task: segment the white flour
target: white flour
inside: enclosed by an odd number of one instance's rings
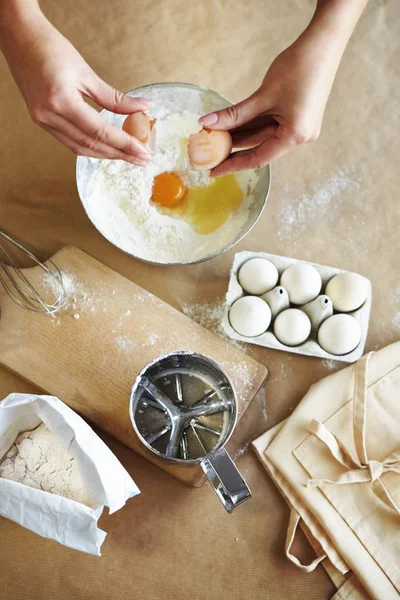
[[[322,361],[322,365],[329,370],[332,370],[337,366],[336,361],[335,361],[331,359],[323,359]]]
[[[191,304],[179,301],[182,312],[187,316],[205,328],[227,341],[232,345],[243,351],[246,351],[246,344],[232,339],[228,337],[222,328],[222,319],[224,315],[225,307],[225,298],[218,298],[211,302],[203,301],[205,302],[193,303]]]
[[[305,230],[312,229],[320,222],[329,218],[336,218],[335,210],[342,205],[344,192],[360,187],[359,183],[353,179],[346,173],[339,171],[337,174],[329,178],[318,188],[312,191],[283,204],[279,216],[279,220],[278,235],[279,239],[284,239],[290,236],[297,235]],[[288,184],[284,186],[284,192],[290,192],[292,187]]]
[[[274,379],[280,383],[285,383],[288,379],[292,379],[294,374],[292,365],[293,357],[288,355],[279,363],[279,367],[271,369],[271,375]]]
[[[79,471],[77,461],[60,443],[54,434],[43,424],[32,431],[21,433],[0,463],[0,477],[16,481],[28,486],[68,498],[89,506],[93,506],[86,493]]]
[[[394,306],[396,311],[392,319],[391,325],[392,329],[396,334],[400,332],[400,310],[397,309],[400,307],[400,280],[398,283],[397,281],[395,288],[395,292],[393,295],[392,299],[392,303]]]
[[[126,336],[122,335],[120,335],[116,337],[116,342],[120,349],[125,352],[128,353],[134,350],[135,348],[135,344],[131,339]]]
[[[107,239],[122,249],[143,259],[165,262],[176,262],[192,260],[203,257],[231,242],[247,220],[255,186],[257,182],[257,176],[253,170],[235,175],[244,194],[243,202],[230,216],[224,225],[214,232],[207,235],[198,235],[188,222],[159,212],[154,204],[150,202],[154,177],[161,173],[177,169],[186,173],[187,183],[196,186],[206,185],[211,181],[208,172],[196,172],[187,170],[181,162],[181,151],[180,140],[199,130],[198,119],[200,115],[192,113],[172,114],[157,122],[157,149],[150,164],[145,168],[137,167],[122,161],[103,161],[96,175],[95,187],[87,202],[87,209],[94,223]]]
[[[392,320],[392,328],[396,334],[400,332],[400,311],[398,311],[394,316]]]
[[[268,420],[268,415],[266,405],[266,394],[265,387],[261,387],[254,398],[254,402],[256,402],[259,406],[260,407],[262,416],[265,422]]]
[[[238,449],[232,457],[232,459],[234,462],[241,456],[248,451],[249,447],[250,447],[251,441],[247,441],[243,446]]]

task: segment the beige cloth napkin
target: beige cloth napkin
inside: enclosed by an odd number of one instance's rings
[[[400,341],[375,353],[366,355],[357,363],[314,384],[289,419],[267,432],[253,443],[255,450],[291,508],[291,512],[286,543],[286,555],[300,568],[311,572],[321,561],[338,590],[334,600],[372,598],[387,600],[400,599]],[[303,565],[290,551],[299,524],[317,552],[317,557],[310,565]]]

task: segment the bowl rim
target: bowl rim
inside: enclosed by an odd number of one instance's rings
[[[89,220],[98,232],[111,244],[126,254],[141,262],[157,266],[183,266],[202,263],[213,259],[229,250],[241,241],[244,237],[248,235],[258,222],[261,217],[264,210],[270,193],[271,185],[271,167],[268,163],[264,168],[268,176],[268,186],[257,216],[251,226],[233,241],[203,257],[192,259],[185,261],[158,261],[144,258],[137,255],[122,248],[117,244],[108,238],[93,220],[81,196],[81,189],[78,176],[79,172],[79,166],[82,160],[86,160],[91,157],[78,155],[76,162],[76,167],[75,171],[76,177],[76,183],[79,199]],[[223,95],[216,91],[206,87],[191,83],[172,81],[170,82],[155,82],[144,85],[125,92],[128,95],[139,92],[148,88],[161,87],[181,87],[190,88],[198,91],[215,93],[231,107],[234,103]],[[113,112],[106,109],[102,109],[99,114],[101,115],[107,112]]]

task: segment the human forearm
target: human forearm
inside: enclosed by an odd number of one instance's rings
[[[36,45],[37,39],[42,31],[52,27],[41,11],[37,0],[0,0],[0,48],[6,59],[13,75],[24,96],[23,81],[20,80],[24,75],[23,69],[19,68],[26,62],[30,62],[30,53],[37,60],[36,52],[32,52]],[[31,63],[29,68],[34,68],[37,66]]]
[[[204,126],[213,129],[229,130],[232,135],[234,149],[245,149],[233,153],[226,161],[213,170],[213,175],[221,175],[238,170],[260,167],[281,156],[298,145],[316,140],[319,135],[325,108],[344,50],[368,0],[319,0],[309,25],[294,43],[277,57],[270,67],[259,89],[248,98],[235,106],[203,117],[200,121]]]
[[[324,88],[327,99],[334,81],[336,73],[348,42],[366,5],[369,0],[319,0],[315,11],[309,25],[294,43],[292,47],[294,61],[296,61],[296,55],[300,54],[300,63],[305,66],[307,70],[312,69],[315,73],[319,72],[319,79],[322,84],[325,80]]]
[[[32,18],[39,15],[42,15],[38,0],[0,0],[0,44],[12,31],[16,32],[19,24]]]
[[[139,166],[146,166],[150,158],[150,150],[136,139],[105,121],[98,112],[84,101],[84,97],[89,97],[102,107],[124,114],[146,110],[150,107],[148,100],[126,96],[99,78],[74,47],[48,20],[41,11],[37,0],[0,0],[0,46],[16,82],[26,102],[30,115],[35,122],[75,153],[100,158],[121,159]]]
[[[332,43],[338,50],[343,52],[355,28],[360,17],[369,0],[318,0],[316,8],[312,19],[305,32],[310,30],[314,33],[318,32]]]

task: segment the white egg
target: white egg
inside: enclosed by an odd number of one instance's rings
[[[239,283],[246,292],[253,295],[262,295],[275,287],[279,277],[278,271],[275,265],[269,260],[262,258],[254,258],[245,262],[241,267],[238,274]]]
[[[333,315],[333,307],[331,299],[326,295],[321,295],[312,301],[300,307],[307,315],[310,318],[313,330],[317,330],[321,323],[328,318]]]
[[[369,291],[369,283],[367,279],[359,274],[348,272],[343,272],[333,277],[328,283],[326,287],[326,292],[332,300],[334,309],[341,312],[350,312],[356,310],[362,306],[367,298]]]
[[[313,266],[305,264],[299,263],[287,268],[282,275],[280,283],[288,292],[290,301],[294,304],[301,305],[309,302],[316,298],[321,291],[322,283],[321,277],[318,271]]]
[[[307,340],[311,331],[311,322],[308,316],[301,310],[292,308],[282,311],[277,317],[274,323],[274,334],[280,342],[288,346],[295,346],[301,344]]]
[[[282,286],[278,286],[263,295],[262,297],[268,304],[271,310],[272,318],[275,318],[283,310],[289,308],[290,305],[289,298],[287,291]]]
[[[231,307],[229,313],[230,324],[235,331],[241,335],[247,337],[256,337],[264,333],[268,328],[271,321],[271,312],[267,303],[259,297],[253,296],[246,296],[237,300]]]
[[[321,347],[327,352],[334,355],[345,355],[352,351],[359,345],[361,338],[361,326],[355,318],[346,314],[336,314],[324,321],[321,326],[318,332],[318,341]]]

